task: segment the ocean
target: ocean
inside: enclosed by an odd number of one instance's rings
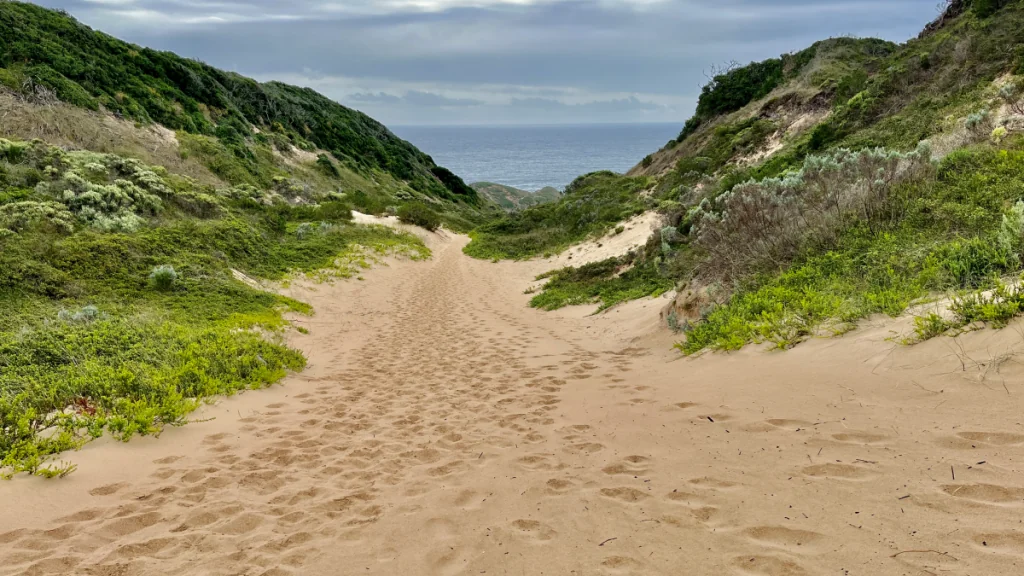
[[[394,132],[433,157],[436,163],[453,171],[469,183],[488,181],[533,192],[547,186],[562,189],[580,175],[599,170],[627,171],[649,154],[656,151],[677,136],[683,123],[666,124],[618,124],[486,127],[482,126],[407,126],[391,127]]]

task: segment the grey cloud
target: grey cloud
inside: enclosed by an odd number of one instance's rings
[[[357,94],[339,99],[345,104],[361,110],[373,116],[388,115],[395,124],[404,125],[429,124],[518,124],[583,123],[605,118],[611,118],[619,122],[659,121],[675,112],[668,107],[635,97],[568,103],[550,98],[516,98],[496,103],[476,102],[462,107],[452,106],[422,106],[403,98],[383,94],[369,95]]]
[[[433,106],[452,107],[477,106],[484,103],[479,100],[464,98],[451,98],[429,92],[419,91],[414,90],[406,93],[403,99],[408,103],[417,106]]]
[[[529,99],[542,98],[563,105],[562,114],[594,121],[618,121],[638,117],[682,122],[689,115],[708,66],[731,60],[749,62],[804,48],[816,40],[839,35],[878,36],[900,42],[912,36],[935,15],[936,0],[668,0],[657,2],[634,0],[537,0],[513,3],[494,0],[433,0],[433,9],[416,8],[410,0],[121,0],[112,3],[87,0],[38,0],[45,5],[67,9],[85,23],[144,45],[173,51],[259,78],[301,77],[318,90],[323,78],[349,78],[348,84],[323,89],[332,97],[369,108],[384,122],[400,121],[409,114],[389,109],[438,109],[438,118],[448,118],[443,108],[490,110],[504,104],[509,116],[527,108]],[[608,104],[637,94],[638,103]],[[495,96],[493,86],[508,86],[503,95]],[[550,102],[532,108],[554,110]],[[643,108],[643,103],[659,102],[657,108]]]
[[[527,109],[535,109],[582,112],[588,111],[609,112],[639,112],[660,110],[664,107],[651,102],[642,101],[634,96],[628,98],[568,104],[549,98],[515,98],[510,101],[511,106]]]
[[[483,101],[465,98],[451,98],[435,93],[416,90],[409,90],[402,96],[382,92],[374,93],[355,93],[347,96],[346,100],[353,104],[374,104],[405,105],[425,107],[455,107],[476,106],[484,104]]]
[[[387,94],[383,92],[377,93],[356,93],[348,96],[348,101],[355,103],[372,104],[376,103],[383,104],[397,104],[402,102],[402,98],[391,94]]]

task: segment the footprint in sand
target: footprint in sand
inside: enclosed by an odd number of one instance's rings
[[[705,523],[710,522],[712,518],[718,514],[719,510],[717,507],[706,504],[701,496],[685,491],[675,490],[665,496],[668,500],[688,507],[690,513],[698,522]]]
[[[602,561],[601,566],[605,571],[614,574],[619,574],[632,573],[642,568],[642,563],[632,558],[621,556],[610,556]]]
[[[91,521],[100,518],[104,512],[99,509],[90,509],[88,510],[83,510],[67,516],[58,519],[56,522],[65,523],[73,523]],[[4,543],[2,536],[0,536],[0,543]]]
[[[951,496],[982,503],[1006,505],[1015,504],[1024,504],[1024,488],[1019,488],[988,484],[951,484],[940,487],[942,491]]]
[[[521,467],[531,471],[544,470],[557,470],[563,468],[552,455],[544,454],[534,454],[519,458],[516,462]]]
[[[546,483],[547,493],[554,495],[563,495],[569,492],[576,485],[572,481],[564,479],[554,478],[547,481]]]
[[[959,432],[957,436],[963,439],[971,442],[987,444],[999,446],[1012,446],[1024,444],[1024,435],[1012,433],[1000,432],[980,432],[976,431],[972,432]]]
[[[96,488],[89,491],[89,494],[93,496],[107,496],[112,495],[127,487],[128,483],[116,483]]]
[[[651,497],[650,495],[642,491],[633,488],[623,487],[617,488],[605,488],[600,490],[600,494],[605,497],[615,500],[632,504],[638,503]]]
[[[225,440],[231,436],[230,434],[226,433],[220,433],[206,436],[203,440],[203,445],[211,445],[219,443]]]
[[[180,525],[171,530],[172,533],[179,533],[204,527],[212,524],[220,520],[222,516],[213,512],[198,512],[189,517]]]
[[[219,471],[219,469],[211,467],[201,469],[193,470],[181,476],[181,481],[189,483],[196,483],[210,475]]]
[[[743,531],[744,535],[751,540],[763,545],[794,551],[812,551],[814,544],[822,540],[823,536],[816,532],[776,526],[756,526]]]
[[[175,538],[156,538],[145,542],[129,544],[118,547],[105,561],[114,561],[120,559],[133,559],[139,557],[153,557],[162,551],[178,542]]]
[[[729,491],[737,488],[741,485],[733,482],[707,477],[703,477],[690,480],[689,482],[691,485],[712,490],[718,490]]]
[[[567,447],[565,451],[586,454],[592,454],[604,450],[605,446],[599,443],[582,443]]]
[[[110,537],[123,537],[139,531],[159,523],[163,521],[163,517],[157,512],[148,512],[146,513],[124,517],[110,521],[101,526],[97,532],[102,535]]]
[[[703,500],[699,495],[689,492],[677,490],[673,490],[672,492],[666,495],[666,498],[674,502],[689,504],[702,504]]]
[[[860,445],[870,445],[886,443],[890,438],[889,436],[877,433],[859,432],[849,432],[833,434],[832,438],[837,441],[842,443]]]
[[[254,491],[259,494],[266,495],[275,492],[284,486],[287,482],[278,471],[267,470],[265,471],[251,473],[243,477],[239,482],[239,486],[246,489]]]
[[[770,419],[766,421],[768,424],[777,428],[791,430],[799,430],[808,428],[814,425],[813,423],[801,420],[785,419]]]
[[[846,480],[864,480],[872,478],[876,476],[874,472],[863,467],[840,463],[825,463],[827,464],[814,465],[803,468],[801,472],[806,476],[814,478],[828,478]]]
[[[1024,532],[1012,531],[1006,532],[978,534],[971,539],[978,548],[995,553],[1017,556],[1024,556]]]
[[[696,418],[699,422],[708,423],[719,423],[731,421],[735,418],[731,415],[723,413],[714,413],[712,414],[706,414],[700,415]]]
[[[24,529],[16,529],[18,530],[7,531],[9,532],[0,533],[0,544],[10,544],[18,540],[22,537],[26,535],[28,531]]]
[[[523,438],[524,443],[531,444],[537,444],[542,443],[546,441],[546,437],[539,433],[535,432],[531,432]]]
[[[734,561],[734,565],[743,573],[759,576],[806,576],[810,573],[802,566],[794,560],[780,557],[763,555],[737,557]]]
[[[544,542],[552,540],[557,534],[554,530],[542,523],[534,520],[520,519],[511,523],[512,528],[520,534],[538,542]]]
[[[651,461],[648,457],[637,455],[631,455],[623,459],[623,461],[609,465],[601,470],[608,475],[624,475],[639,476],[647,474],[650,471],[646,465]]]

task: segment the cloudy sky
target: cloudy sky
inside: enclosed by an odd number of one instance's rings
[[[909,39],[937,14],[938,0],[37,0],[40,4],[66,10],[88,25],[138,44],[171,51],[263,80],[274,79],[310,87],[389,124],[531,124],[601,122],[683,122],[692,112],[707,69],[731,60],[745,63],[804,48],[816,40],[841,35],[875,36],[897,41]]]

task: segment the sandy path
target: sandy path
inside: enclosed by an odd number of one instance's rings
[[[317,306],[311,335],[295,341],[310,353],[312,367],[275,388],[226,400],[206,413],[216,418],[125,445],[101,441],[70,457],[81,469],[63,482],[24,478],[0,484],[0,574],[123,575],[443,575],[746,574],[761,575],[1018,574],[1024,572],[1024,433],[1021,416],[1024,370],[1014,359],[981,367],[966,361],[948,338],[907,349],[887,342],[894,324],[881,322],[840,339],[815,341],[781,354],[753,350],[681,361],[666,349],[667,336],[610,329],[625,319],[538,312],[525,307],[526,264],[476,262],[461,255],[462,238],[435,241],[435,260],[370,271],[367,282],[346,282],[297,293]],[[1024,337],[1011,330],[976,333],[962,339],[966,354],[980,363],[1009,349],[1024,350]]]

